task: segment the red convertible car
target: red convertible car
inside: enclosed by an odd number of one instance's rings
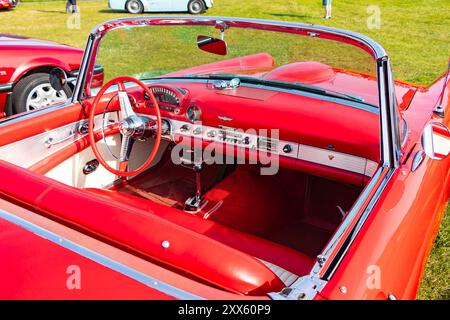
[[[0,118],[6,115],[11,115],[32,110],[43,107],[56,102],[66,102],[71,95],[75,78],[78,74],[78,70],[83,56],[83,50],[60,44],[48,41],[33,39],[12,35],[0,34]],[[61,91],[57,92],[50,86],[49,79],[49,71],[56,67],[61,68],[71,80],[69,84]],[[96,68],[97,79],[100,85],[103,76],[101,67]]]
[[[16,7],[18,5],[19,1],[17,0],[0,0],[0,10],[7,9],[12,9]]]
[[[415,299],[420,280],[450,194],[449,72],[426,88],[394,80],[387,53],[376,41],[354,32],[308,24],[235,18],[158,16],[119,19],[104,23],[91,31],[71,100],[0,120],[0,224],[0,299],[272,299],[283,300],[336,299]],[[51,72],[51,84],[58,93],[68,83],[64,70],[56,69]],[[97,89],[93,78],[96,63],[104,66],[106,83]]]

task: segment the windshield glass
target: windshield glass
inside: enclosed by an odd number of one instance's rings
[[[373,58],[365,51],[355,46],[335,41],[288,33],[232,27],[224,31],[223,36],[220,30],[210,26],[153,26],[149,27],[129,27],[112,30],[106,33],[100,44],[95,64],[102,64],[105,75],[105,82],[115,77],[126,75],[141,79],[180,77],[208,77],[229,79],[237,76],[244,82],[258,83],[269,86],[286,88],[302,90],[322,89],[316,93],[329,94],[378,106],[378,88],[376,78],[376,64]],[[198,39],[211,43],[215,41],[217,45],[205,50],[199,48]],[[93,85],[91,93],[97,92]],[[220,41],[222,35],[226,44]],[[223,51],[225,46],[227,51],[225,55]]]

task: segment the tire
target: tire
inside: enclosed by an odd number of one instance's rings
[[[199,14],[203,13],[206,9],[204,2],[201,0],[191,0],[188,4],[188,12],[192,14]]]
[[[137,0],[128,0],[125,5],[125,10],[132,14],[139,14],[143,12],[144,11],[144,7],[141,1]]]
[[[66,101],[72,94],[72,90],[67,86],[60,92],[56,92],[51,86],[49,80],[49,73],[35,73],[21,79],[14,87],[12,95],[13,109],[13,114],[15,114],[39,109],[53,103],[62,102]]]

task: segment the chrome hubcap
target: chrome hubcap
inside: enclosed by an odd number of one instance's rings
[[[45,83],[35,87],[30,93],[27,98],[26,105],[26,110],[29,111],[41,108],[57,102],[65,102],[68,98],[65,92],[63,91],[58,92],[52,88],[49,83]]]
[[[130,11],[135,12],[139,11],[140,7],[138,3],[139,2],[133,1],[132,0],[129,4],[129,7]]]
[[[191,4],[191,8],[193,12],[199,12],[201,9],[201,5],[197,2],[195,2]]]

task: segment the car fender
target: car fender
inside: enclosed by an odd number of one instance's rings
[[[203,1],[208,9],[212,7],[214,2],[213,0],[203,0]]]
[[[39,57],[23,63],[17,67],[12,76],[10,82],[16,83],[18,81],[25,75],[31,71],[36,69],[45,68],[58,67],[62,69],[67,73],[71,71],[71,69],[69,65],[56,58],[43,57]]]

